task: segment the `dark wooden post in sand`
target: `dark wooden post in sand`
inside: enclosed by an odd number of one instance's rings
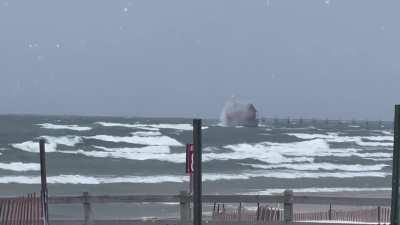
[[[84,215],[84,225],[89,225],[93,224],[92,217],[92,209],[91,204],[89,199],[90,197],[88,192],[83,192],[83,197],[84,201],[83,205]]]
[[[284,193],[284,222],[288,223],[293,222],[293,213],[294,215],[293,208],[293,191],[291,190],[285,190]]]
[[[194,155],[194,168],[193,191],[193,225],[202,225],[202,173],[201,169],[202,159],[202,139],[201,141],[202,136],[201,131],[202,133],[202,123],[201,119],[193,119],[193,133]]]
[[[43,225],[49,225],[48,205],[48,198],[47,179],[46,170],[47,170],[46,166],[45,149],[45,141],[44,139],[40,139],[39,143],[40,155],[40,159],[41,179],[41,202],[43,213]]]
[[[392,185],[392,189],[391,210],[391,225],[400,225],[399,216],[399,175],[400,153],[400,105],[396,105],[395,108],[394,132],[394,143],[393,156],[393,160]]]
[[[180,198],[180,225],[188,225],[190,220],[190,195],[189,193],[185,191],[181,191],[179,196]]]

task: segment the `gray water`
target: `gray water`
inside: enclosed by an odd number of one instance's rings
[[[47,116],[0,116],[0,196],[20,195],[40,191],[38,138],[46,138],[49,190],[50,195],[79,195],[86,190],[93,194],[175,194],[180,190],[188,190],[188,177],[185,173],[185,144],[192,142],[191,120],[186,119],[93,117]],[[391,123],[366,122],[285,121],[262,121],[259,127],[254,128],[221,126],[217,120],[205,120],[203,132],[203,168],[204,192],[211,194],[223,193],[260,194],[276,194],[288,188],[303,192],[330,192],[390,190],[391,161],[393,136]],[[154,212],[171,216],[176,214],[175,206],[166,207],[155,206]],[[63,205],[52,211],[62,218]],[[119,212],[125,215],[131,210],[124,204]],[[134,214],[127,215],[146,216],[137,209]],[[69,210],[79,215],[80,207]],[[107,208],[98,205],[98,210],[107,212]]]

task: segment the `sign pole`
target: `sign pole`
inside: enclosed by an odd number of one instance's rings
[[[201,119],[193,119],[193,135],[194,157],[194,162],[193,197],[193,225],[202,225],[202,173],[201,169],[202,161],[202,139],[201,141],[202,136],[201,131],[202,133],[202,123]]]
[[[399,176],[400,154],[400,105],[396,105],[395,108],[394,132],[394,138],[393,161],[392,184],[391,212],[391,225],[400,225],[399,222]]]
[[[39,143],[40,155],[40,161],[41,181],[41,202],[43,213],[43,225],[49,225],[48,205],[48,195],[47,182],[46,167],[45,148],[45,141],[44,139],[40,139]]]

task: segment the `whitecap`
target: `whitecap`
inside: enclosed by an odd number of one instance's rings
[[[380,132],[385,135],[389,136],[393,136],[393,133],[390,131],[383,130],[379,130],[376,132]]]
[[[330,148],[327,140],[319,139],[312,139],[306,141],[287,143],[279,143],[267,142],[252,144],[245,143],[225,146],[225,148],[232,150],[234,153],[224,153],[211,155],[208,157],[214,157],[217,159],[246,159],[248,158],[255,159],[272,164],[296,162],[313,162],[315,156],[328,156],[345,157],[356,156],[364,158],[368,157],[369,158],[391,157],[391,153],[383,153],[379,152],[373,153],[359,152],[363,149],[345,148]],[[204,156],[207,160],[207,155]]]
[[[148,130],[153,131],[158,131],[159,129],[157,128],[143,127],[143,125],[139,124],[131,124],[119,123],[101,122],[96,122],[96,124],[98,124],[102,126],[109,127],[119,127],[132,128]]]
[[[307,188],[298,188],[290,189],[295,193],[319,193],[340,192],[350,192],[381,191],[391,191],[391,187],[371,187],[367,188],[351,187],[334,187],[336,188],[328,187],[311,187]],[[242,194],[249,195],[266,195],[281,194],[287,189],[279,188],[273,188],[271,189],[267,189],[263,190],[244,193],[240,193]]]
[[[148,136],[161,136],[162,134],[161,132],[157,131],[140,131],[132,133],[133,135],[145,137]]]
[[[169,162],[176,163],[184,163],[186,159],[185,154],[179,153],[170,153],[170,148],[167,146],[147,146],[139,148],[108,148],[97,146],[95,147],[103,151],[86,151],[82,150],[70,151],[58,151],[61,153],[85,155],[83,156],[102,158],[119,158],[144,161],[145,160],[156,160]]]
[[[307,140],[308,139],[322,139],[326,140],[330,142],[340,142],[338,143],[347,142],[353,142],[360,146],[368,147],[388,147],[393,146],[393,136],[341,136],[337,133],[318,134],[296,133],[288,133],[288,135],[297,137],[298,138]],[[392,141],[390,142],[380,142],[382,141]]]
[[[205,173],[203,176],[203,181],[234,180],[246,180],[252,178],[275,178],[284,179],[307,178],[320,178],[324,177],[337,178],[372,177],[385,177],[391,174],[380,172],[345,172],[337,173],[339,172],[325,173],[327,172],[319,173],[302,172],[290,171],[279,171],[275,172],[259,171],[257,173],[227,174],[211,174]],[[182,175],[165,175],[143,176],[126,176],[122,177],[98,176],[68,175],[60,175],[56,176],[48,176],[48,183],[53,184],[90,184],[113,183],[156,183],[173,182],[177,183],[188,182],[188,176]],[[40,176],[4,176],[0,178],[0,183],[40,184]]]
[[[293,157],[289,158],[283,155],[282,152],[276,151],[270,147],[265,145],[264,143],[254,144],[242,143],[244,144],[229,145],[223,147],[234,151],[227,153],[210,153],[204,154],[203,158],[207,161],[214,160],[235,160],[252,159],[256,159],[264,162],[271,163],[279,163],[300,162],[312,162],[313,158],[308,157],[304,157],[299,154],[300,157]]]
[[[260,164],[247,164],[244,163],[241,165],[245,165],[253,167],[251,168],[262,169],[277,169],[282,168],[295,170],[302,171],[308,171],[329,170],[352,171],[379,171],[388,166],[390,165],[385,164],[368,165],[352,164],[344,164],[322,163],[310,163],[288,164],[274,164],[270,165]]]
[[[99,135],[87,137],[84,138],[88,139],[92,139],[109,142],[113,142],[120,143],[120,142],[127,143],[144,145],[165,146],[183,146],[183,144],[172,138],[167,136],[143,136],[135,135],[135,133],[131,133],[134,135],[130,136],[119,136],[103,135]]]
[[[42,124],[36,124],[39,126],[46,129],[57,129],[66,130],[83,131],[88,131],[92,129],[91,127],[87,127],[75,125],[66,125],[54,124],[48,123],[44,123]]]
[[[140,129],[144,130],[157,131],[161,129],[171,129],[185,131],[189,131],[193,130],[193,126],[190,124],[171,124],[167,123],[157,124],[142,124],[138,123],[134,124],[120,123],[100,122],[96,122],[97,124],[108,127],[122,127]],[[203,126],[202,129],[207,129],[208,127]]]
[[[36,163],[30,163],[16,162],[13,162],[9,163],[0,163],[0,169],[5,170],[16,171],[20,172],[27,171],[40,171],[40,164]]]
[[[46,140],[45,148],[46,146],[46,152],[56,152],[57,150],[57,146],[60,145],[64,145],[72,147],[76,145],[77,144],[82,142],[82,138],[77,136],[62,136],[58,137],[48,136],[43,136],[39,138],[42,138]],[[17,149],[18,149],[29,152],[34,152],[38,153],[39,151],[39,143],[36,141],[25,141],[27,142],[12,144],[11,146]]]

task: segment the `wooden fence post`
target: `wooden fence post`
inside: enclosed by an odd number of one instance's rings
[[[190,197],[187,191],[181,191],[180,194],[180,224],[183,225],[188,225],[188,224],[190,220]]]
[[[381,206],[378,206],[377,210],[378,210],[377,218],[378,224],[379,225],[381,224]]]
[[[240,201],[238,211],[238,221],[242,221],[242,204]]]
[[[92,211],[91,204],[89,198],[89,194],[88,192],[84,192],[83,195],[84,201],[83,205],[84,215],[84,225],[91,225],[93,221],[92,220]]]
[[[332,220],[332,204],[329,205],[329,210],[328,219],[331,220]]]
[[[289,223],[289,222],[293,222],[293,191],[291,190],[285,190],[284,193],[284,222]]]

